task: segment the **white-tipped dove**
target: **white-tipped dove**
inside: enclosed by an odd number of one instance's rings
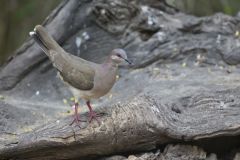
[[[75,105],[74,103],[75,110],[74,119],[71,125],[75,122],[79,125],[80,119],[78,113],[78,99],[81,98],[85,100],[87,105],[89,109],[89,123],[95,118],[98,122],[97,115],[92,109],[90,102],[91,99],[96,99],[103,96],[108,93],[114,84],[116,79],[118,64],[125,61],[131,64],[128,60],[125,51],[122,49],[116,49],[112,50],[110,54],[104,63],[100,64],[94,63],[68,53],[46,32],[45,28],[40,25],[37,25],[32,32],[29,33],[34,39],[49,58],[51,61],[54,67],[58,70],[60,78],[67,84],[72,92],[75,98]]]

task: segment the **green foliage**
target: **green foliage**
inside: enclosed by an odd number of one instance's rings
[[[59,0],[47,0],[49,1],[41,0],[0,0],[0,56],[0,64],[11,54],[15,51],[14,50],[20,46],[28,36],[28,32],[33,29],[33,27],[37,24],[41,24],[46,17],[61,1]]]

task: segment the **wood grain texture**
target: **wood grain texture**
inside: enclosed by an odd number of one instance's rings
[[[31,133],[22,135],[17,145],[1,150],[0,154],[3,159],[7,159],[17,157],[24,159],[59,159],[88,158],[92,158],[112,154],[122,153],[128,151],[142,151],[155,149],[158,145],[180,141],[192,141],[210,138],[215,138],[221,136],[234,136],[239,135],[240,129],[239,96],[239,88],[232,90],[223,90],[212,92],[201,93],[197,94],[192,97],[181,97],[175,102],[169,101],[165,102],[159,100],[161,97],[157,99],[149,98],[154,96],[140,96],[135,98],[126,104],[115,105],[99,111],[108,115],[101,117],[101,125],[99,126],[95,123],[88,125],[83,123],[83,128],[69,126],[72,117],[61,119],[57,122],[55,121],[49,124],[42,126]]]

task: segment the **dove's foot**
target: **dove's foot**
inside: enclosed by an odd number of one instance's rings
[[[89,113],[89,123],[91,123],[94,118],[98,123],[100,126],[100,120],[99,122],[98,117],[99,117],[101,116],[96,113],[97,112],[92,111],[90,112]]]
[[[94,118],[98,123],[100,126],[100,120],[99,122],[98,117],[100,117],[100,115],[99,115],[95,112],[93,111],[91,105],[90,106],[90,101],[87,101],[86,103],[89,109],[89,123],[91,123]]]
[[[80,117],[78,113],[78,109],[79,105],[80,104],[76,103],[74,105],[74,112],[75,110],[74,114],[74,118],[72,122],[71,121],[70,125],[73,125],[75,122],[77,126],[81,128],[80,123],[81,122],[82,122],[80,119]]]

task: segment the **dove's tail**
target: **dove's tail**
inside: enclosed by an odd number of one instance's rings
[[[52,36],[49,35],[45,29],[45,28],[40,25],[37,25],[34,29],[34,31],[30,32],[29,33],[30,36],[34,38],[34,39],[45,53],[49,56],[49,51],[52,50],[59,52],[63,51],[63,50],[58,44],[52,37]]]

